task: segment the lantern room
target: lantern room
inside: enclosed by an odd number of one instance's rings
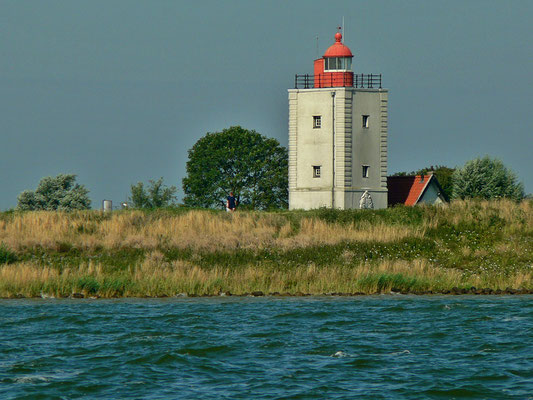
[[[350,49],[342,43],[342,34],[338,31],[335,35],[335,43],[326,50],[323,57],[315,61],[315,88],[328,87],[348,87],[353,86],[353,82],[352,61],[353,55]]]
[[[353,86],[353,73],[351,69],[353,55],[350,49],[342,43],[342,34],[338,31],[335,35],[335,43],[327,49],[322,58],[315,60],[314,65],[314,88],[333,87],[349,87]]]

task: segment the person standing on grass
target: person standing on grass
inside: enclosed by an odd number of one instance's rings
[[[236,209],[237,202],[232,191],[227,198],[226,206],[226,210],[229,212],[234,212]]]

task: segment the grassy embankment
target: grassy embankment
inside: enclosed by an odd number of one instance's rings
[[[525,201],[519,204],[508,201],[482,202],[455,202],[446,207],[395,208],[375,211],[338,211],[325,209],[305,212],[241,212],[233,213],[179,209],[147,212],[125,211],[105,215],[97,211],[67,213],[45,212],[0,212],[0,297],[67,296],[77,293],[87,296],[171,296],[186,293],[191,295],[241,294],[255,292],[300,294],[349,293],[387,293],[392,290],[412,293],[458,291],[473,287],[479,288],[533,290],[533,202]]]

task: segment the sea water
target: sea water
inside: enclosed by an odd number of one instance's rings
[[[67,299],[19,300],[0,300],[0,399],[365,399],[533,399],[533,296],[388,296],[277,298],[209,298],[82,300]]]

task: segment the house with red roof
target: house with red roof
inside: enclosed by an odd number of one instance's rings
[[[391,176],[387,177],[388,191],[388,207],[398,204],[402,204],[408,206],[412,206],[423,203],[430,204],[442,204],[449,201],[437,179],[432,173],[428,175],[404,176]]]

